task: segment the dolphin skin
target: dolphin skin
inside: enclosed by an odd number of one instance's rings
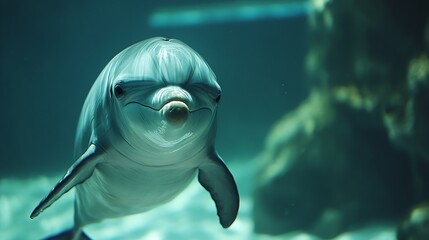
[[[34,210],[30,217],[35,218],[74,186],[76,190],[74,216],[74,227],[50,238],[88,239],[82,230],[84,226],[109,218],[115,218],[147,211],[170,201],[186,188],[197,174],[201,185],[209,192],[215,203],[220,222],[224,228],[228,228],[236,218],[239,206],[239,195],[234,179],[215,149],[216,121],[217,106],[221,95],[221,89],[211,68],[199,54],[179,40],[156,37],[135,44],[122,51],[109,62],[94,83],[84,103],[78,124],[75,142],[75,161],[64,176]]]

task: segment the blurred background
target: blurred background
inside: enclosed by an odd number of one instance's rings
[[[429,2],[425,0],[309,0],[231,1],[162,0],[152,1],[46,1],[42,2],[2,0],[0,4],[0,75],[1,85],[0,150],[0,238],[5,239],[31,239],[44,237],[71,226],[73,194],[66,195],[38,219],[30,221],[28,215],[37,202],[44,196],[71,164],[75,129],[82,105],[91,86],[105,65],[119,52],[133,43],[156,36],[180,39],[203,56],[216,74],[223,93],[218,115],[217,149],[236,178],[241,196],[241,206],[238,218],[230,230],[222,230],[218,225],[211,199],[195,182],[171,204],[143,215],[101,224],[87,231],[96,239],[266,239],[372,239],[429,240],[429,48]]]

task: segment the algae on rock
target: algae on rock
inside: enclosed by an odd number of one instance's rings
[[[429,2],[424,0],[413,0],[408,2],[383,0],[344,0],[330,2],[323,11],[314,13],[309,18],[311,40],[306,64],[311,94],[295,111],[286,114],[272,129],[267,138],[266,145],[259,158],[263,166],[257,179],[254,210],[255,231],[259,233],[279,234],[296,230],[304,230],[325,238],[331,238],[343,232],[378,221],[397,222],[415,205],[429,199],[429,123],[429,44]]]

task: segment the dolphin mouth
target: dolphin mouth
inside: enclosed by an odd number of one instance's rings
[[[164,106],[160,109],[161,114],[164,118],[169,124],[177,127],[181,126],[187,121],[189,114],[189,110],[188,105],[181,101],[178,101],[174,100],[164,104]]]
[[[187,106],[188,108],[188,112],[191,113],[196,112],[202,110],[209,110],[211,113],[212,111],[211,107],[203,106],[196,108],[191,108],[188,100],[181,98],[171,98],[161,105],[162,106],[157,107],[147,104],[142,103],[137,101],[132,101],[125,104],[125,107],[131,104],[136,104],[146,108],[148,108],[158,112],[162,110],[166,105],[172,102],[181,102]]]
[[[177,130],[182,129],[192,123],[195,123],[196,119],[200,119],[204,111],[206,111],[206,114],[212,115],[213,111],[209,107],[203,106],[198,108],[192,109],[181,99],[173,98],[164,103],[161,107],[156,107],[149,105],[144,104],[136,101],[128,102],[125,107],[129,105],[132,106],[142,108],[138,112],[142,119],[147,119],[149,112],[144,113],[143,109],[148,109],[145,111],[150,111],[154,114],[153,116],[156,121],[162,120],[167,126],[171,127],[171,130],[175,129]],[[196,112],[202,112],[200,114]]]

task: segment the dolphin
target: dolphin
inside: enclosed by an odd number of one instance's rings
[[[212,70],[203,58],[195,51],[179,40],[155,37],[137,43],[127,48],[118,54],[107,64],[94,83],[84,103],[78,123],[74,151],[76,160],[57,184],[32,212],[30,217],[35,218],[71,188],[75,187],[74,217],[74,227],[55,236],[76,239],[89,238],[82,230],[84,226],[109,218],[115,218],[147,211],[170,201],[185,189],[197,174],[200,183],[210,194],[215,203],[220,223],[224,228],[228,228],[236,218],[239,206],[239,196],[236,184],[232,175],[215,149],[216,119],[217,106],[221,96],[221,89]]]

